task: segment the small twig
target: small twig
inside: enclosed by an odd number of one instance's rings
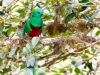
[[[7,10],[8,10],[20,0],[14,0],[7,6]]]
[[[95,57],[95,55],[96,57],[98,53],[99,55],[100,51],[99,51],[92,56],[92,57],[85,59],[83,59],[84,62],[89,60]]]
[[[100,60],[98,63],[97,61],[96,69],[94,71],[94,75],[96,75],[96,72],[100,66]]]
[[[52,59],[52,60],[47,62],[42,65],[43,66],[47,66],[47,68],[48,68],[56,62],[63,53],[64,52],[61,53],[56,57]]]
[[[77,53],[73,52],[75,53],[70,53],[63,55],[64,53],[62,51],[62,53],[58,55],[58,56],[54,58],[50,61],[47,62],[42,65],[41,66],[41,67],[46,66],[49,68],[49,67],[59,60],[61,60],[71,55],[76,55],[78,53],[76,52]]]
[[[75,52],[79,52],[83,50],[96,44],[100,42],[100,38],[99,40],[93,43],[80,48],[76,49]]]
[[[64,6],[70,1],[68,0],[67,0],[63,3],[62,4],[58,1],[60,0],[57,0],[55,6],[54,4],[55,8],[55,17],[54,21],[55,23],[59,23],[60,21],[60,9]]]
[[[39,58],[39,60],[41,60],[45,58],[47,58],[53,55],[54,53],[55,52],[51,52],[51,53],[44,55]]]

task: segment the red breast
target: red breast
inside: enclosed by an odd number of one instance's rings
[[[32,31],[28,34],[30,37],[39,36],[41,33],[41,27],[35,27],[31,25]]]

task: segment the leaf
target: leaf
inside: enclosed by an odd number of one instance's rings
[[[29,68],[25,68],[24,71],[26,75],[33,75],[33,69]]]
[[[25,11],[23,9],[20,9],[16,11],[21,14],[22,13]]]
[[[57,74],[53,74],[56,75],[62,75],[59,73],[55,73]]]
[[[36,5],[36,7],[37,5],[40,9],[41,7],[38,2]]]
[[[31,3],[33,0],[30,0]]]
[[[3,59],[4,57],[4,53],[0,53],[0,58]]]
[[[92,69],[92,62],[88,62],[85,64],[91,71]]]
[[[60,72],[56,69],[52,70],[51,71],[55,73],[59,73]]]
[[[0,72],[3,72],[3,69],[0,65]]]
[[[61,16],[62,15],[66,14],[63,12],[65,12],[65,8],[64,7],[60,9]]]
[[[17,7],[20,5],[16,5],[12,7],[11,10],[11,11]]]
[[[85,50],[85,53],[90,53],[90,51],[89,50]]]
[[[18,35],[21,39],[23,36],[23,29],[20,29],[18,32]]]
[[[78,75],[80,73],[80,69],[79,68],[75,68],[74,72],[75,71]]]
[[[3,21],[2,17],[0,17],[0,34],[3,30],[4,26],[4,19]]]
[[[12,32],[16,30],[16,27],[10,27],[7,31],[7,35],[8,37],[11,33]]]
[[[94,53],[93,53],[87,49],[86,51],[85,49],[85,53],[92,55],[94,55]],[[92,46],[91,49],[93,49]]]
[[[64,0],[60,0],[62,3],[66,1]]]
[[[20,19],[16,18],[9,18],[8,20],[13,22],[15,22],[11,24],[14,25],[15,24],[16,26],[16,23],[20,22]]]
[[[87,55],[83,55],[82,58],[88,58],[88,56]]]
[[[96,10],[96,6],[92,6],[90,7],[94,10]]]
[[[6,14],[2,11],[0,11],[0,14],[1,16],[4,15]]]
[[[42,16],[44,21],[46,21],[54,18],[53,17],[51,14],[43,14],[43,16]]]
[[[26,13],[24,9],[18,9],[17,11],[20,15],[20,17],[22,17],[26,15]]]
[[[26,48],[27,48],[30,53],[32,49],[32,47],[30,43],[29,43],[26,44]]]
[[[89,0],[81,0],[82,4],[83,3],[89,2]]]
[[[42,68],[38,68],[36,72],[37,72],[38,75],[45,75],[45,73],[44,73],[46,69],[46,67],[40,67]]]
[[[75,65],[76,61],[74,61],[70,62],[74,65]]]
[[[63,68],[64,69],[59,69],[59,72],[62,73],[66,70]]]
[[[96,36],[99,36],[100,35],[100,31],[99,29],[96,33]]]
[[[88,5],[87,2],[88,4],[89,0],[81,0],[80,3],[84,3],[84,4]],[[82,11],[83,11],[89,6],[82,6]]]
[[[16,48],[15,50],[12,50],[9,54],[9,55],[11,58],[14,54],[15,56],[17,52]]]
[[[67,22],[70,21],[76,14],[76,12],[73,12],[67,16],[66,17],[64,21],[65,23],[69,23]]]
[[[92,22],[94,21],[85,14],[82,14],[82,15],[88,22]]]
[[[4,75],[5,74],[11,71],[11,69],[9,68],[4,68],[2,73],[0,70],[0,74]]]
[[[23,69],[25,68],[25,64],[23,64],[20,66],[22,70]]]
[[[26,56],[29,55],[29,50],[25,47],[24,46],[23,51]]]
[[[70,73],[74,72],[73,71],[72,67],[70,70]]]
[[[41,73],[38,75],[47,75],[45,73]]]
[[[32,40],[32,44],[33,48],[36,46],[39,40],[39,37],[33,37]]]
[[[96,10],[93,14],[91,18],[93,19],[97,17],[98,15],[99,12],[100,14],[100,10]]]
[[[25,6],[25,2],[24,1],[20,1],[20,4],[21,2],[23,6]]]
[[[23,51],[26,56],[30,54],[28,53],[31,53],[32,49],[32,46],[29,42],[28,44],[27,42],[26,47],[23,48]]]
[[[2,6],[2,1],[0,1],[0,6]]]
[[[41,53],[46,54],[47,54],[51,52],[51,50],[47,49],[49,50],[46,50]]]

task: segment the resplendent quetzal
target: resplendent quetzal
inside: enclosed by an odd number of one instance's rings
[[[24,26],[24,30],[23,34],[24,36],[26,32],[30,37],[39,36],[41,33],[44,27],[43,21],[42,20],[43,10],[42,10],[38,8],[39,9],[34,9],[32,12],[32,16],[26,20],[26,22]]]

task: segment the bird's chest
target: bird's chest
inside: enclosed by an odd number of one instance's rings
[[[41,27],[35,27],[31,25],[32,31],[28,34],[30,37],[39,36],[41,33]]]
[[[42,24],[42,19],[41,18],[33,17],[32,17],[30,21],[32,25],[32,26],[36,27],[40,27]]]

